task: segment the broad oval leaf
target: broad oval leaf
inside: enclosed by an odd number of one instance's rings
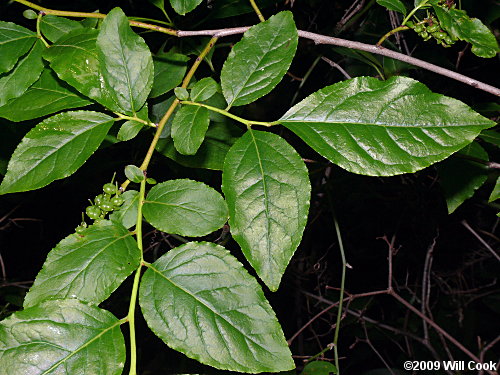
[[[59,80],[54,72],[49,69],[45,69],[38,80],[25,92],[21,96],[11,100],[6,104],[0,108],[0,117],[8,119],[17,122],[36,118],[61,111],[61,110],[82,107],[93,103],[86,99],[63,81]]]
[[[118,223],[109,221],[103,221],[87,228],[80,234],[71,234],[60,242],[48,255],[42,269],[38,274],[32,287],[26,295],[24,302],[24,307],[29,307],[49,299],[77,298],[81,300],[97,304],[107,299],[116,288],[140,265],[141,253],[133,236],[125,227]]]
[[[218,84],[212,77],[206,77],[195,83],[192,89],[190,94],[191,100],[199,102],[204,101],[209,99],[217,92],[218,88]]]
[[[483,129],[491,127],[494,123],[475,112],[462,102],[439,94],[432,93],[425,85],[406,77],[393,77],[386,81],[382,81],[369,77],[359,77],[329,86],[311,95],[290,109],[279,121],[295,133],[317,152],[334,163],[351,172],[367,175],[386,176],[415,172],[447,157],[469,144]]]
[[[295,367],[280,326],[258,283],[226,249],[212,243],[203,242],[199,243],[192,242],[171,250],[151,265],[142,277],[139,294],[141,308],[146,321],[153,332],[171,347],[201,362],[220,369],[253,373],[286,371]]]
[[[57,76],[68,83],[84,95],[98,102],[109,109],[118,112],[122,110],[111,96],[108,90],[104,85],[104,79],[100,70],[96,42],[99,31],[92,29],[72,31],[65,35],[56,43],[46,50],[43,57],[50,62],[51,68],[59,75]]]
[[[195,9],[202,1],[203,0],[170,0],[170,3],[172,7],[178,14],[183,15]]]
[[[444,191],[447,207],[450,214],[454,212],[459,206],[474,195],[475,191],[481,187],[486,182],[488,175],[488,171],[486,167],[474,161],[459,157],[463,155],[485,161],[489,160],[488,154],[477,142],[473,142],[458,152],[458,157],[445,160],[437,166],[439,177],[439,183]]]
[[[45,186],[55,180],[64,178],[75,172],[93,153],[100,145],[114,121],[111,117],[101,113],[86,111],[76,111],[74,112],[67,112],[53,116],[45,120],[28,132],[14,152],[9,163],[7,173],[0,187],[0,194],[32,190]]]
[[[248,104],[269,93],[281,80],[289,68],[296,51],[298,42],[298,34],[291,11],[283,11],[254,26],[244,33],[243,38],[234,45],[221,71],[221,83],[223,92],[229,106],[238,106]]]
[[[172,180],[155,185],[148,194],[143,206],[143,214],[146,220],[154,227],[165,232],[188,236],[204,236],[222,227],[227,220],[228,216],[226,203],[219,193],[203,183],[185,179]]]
[[[126,357],[126,349],[124,339],[120,329],[121,322],[109,312],[76,300],[57,300],[46,302],[19,312],[15,313],[0,323],[0,369],[1,374],[60,375],[78,375],[95,374],[118,375],[122,373]]]
[[[6,104],[9,100],[20,96],[36,81],[37,81],[44,67],[42,57],[42,52],[46,49],[41,41],[37,41],[27,55],[20,59],[11,71],[0,76],[0,107]]]
[[[259,276],[273,292],[278,289],[283,273],[300,242],[307,220],[311,189],[306,166],[295,150],[282,138],[272,133],[250,130],[232,146],[227,155],[224,163],[222,188],[228,204],[230,218],[229,221],[232,235],[241,247],[244,254]]]
[[[155,98],[167,92],[180,85],[187,69],[187,62],[189,59],[186,55],[170,52],[162,52],[153,57],[154,69],[154,82],[150,93],[150,97]]]
[[[44,36],[51,41],[55,42],[66,34],[74,30],[78,30],[82,31],[84,27],[81,23],[76,21],[61,17],[50,15],[45,15],[41,20],[40,24],[40,28]]]
[[[472,52],[478,56],[486,58],[494,57],[500,51],[498,43],[494,34],[477,18],[470,18],[464,10],[453,8],[449,9],[433,3],[433,7],[440,22],[442,28],[446,30],[452,37],[472,43]]]
[[[11,70],[14,66],[19,58],[29,51],[37,39],[36,33],[33,32],[25,28],[10,22],[0,21],[0,74]]]
[[[382,6],[390,10],[398,12],[403,14],[406,15],[406,8],[404,4],[399,0],[377,0],[377,3]]]
[[[137,219],[139,196],[139,192],[134,190],[130,190],[125,192],[121,195],[125,202],[116,210],[108,217],[111,221],[119,223],[128,229],[136,225]]]
[[[97,46],[100,69],[103,76],[105,85],[114,101],[127,113],[135,114],[142,108],[151,90],[153,83],[153,62],[151,52],[142,38],[132,31],[126,16],[120,8],[114,8],[106,17],[101,26],[97,40]]]
[[[186,155],[192,155],[196,153],[203,141],[209,125],[209,112],[207,108],[191,105],[183,105],[177,112],[173,120],[171,130],[171,135],[173,139],[175,147],[179,153]]]

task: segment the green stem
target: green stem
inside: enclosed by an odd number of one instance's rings
[[[418,6],[416,7],[403,19],[402,24],[403,25],[405,25],[408,20],[421,8],[427,5],[428,0],[426,1],[425,1]]]
[[[152,127],[156,127],[157,126],[153,123],[149,121],[144,120],[134,116],[128,116],[117,112],[113,112],[118,116],[118,120],[129,120],[138,122]]]
[[[79,12],[67,11],[56,10],[43,7],[29,1],[25,0],[14,0],[14,1],[41,12],[45,14],[49,14],[59,16],[69,17],[88,18],[98,18],[102,19],[106,17],[106,14],[98,13]],[[138,21],[129,20],[130,25],[133,26],[160,32],[171,35],[177,36],[177,31],[172,29],[150,24],[145,23]]]
[[[257,5],[255,1],[256,0],[249,0],[251,5],[258,17],[261,22],[264,22],[265,20],[264,16],[263,15]]]
[[[380,46],[387,38],[396,33],[402,31],[410,29],[408,26],[400,26],[390,31],[380,38],[380,40],[375,44],[378,46]]]
[[[42,36],[40,25],[43,14],[41,13],[39,13],[37,17],[36,26],[37,37],[42,41],[47,48],[50,46],[48,42],[44,39],[43,34]]]
[[[235,120],[249,127],[253,125],[260,125],[268,127],[280,124],[277,121],[273,122],[265,122],[249,120],[244,119],[231,113],[226,110],[215,107],[205,104],[196,102],[188,101],[182,101],[179,103],[183,104],[204,107],[214,112],[216,112]]]
[[[130,340],[130,366],[129,375],[137,375],[137,351],[136,346],[135,323],[135,309],[137,302],[137,297],[142,266],[144,261],[143,256],[142,231],[142,208],[145,195],[145,190],[146,182],[144,178],[140,186],[136,227],[135,229],[137,244],[141,254],[141,262],[136,271],[133,284],[130,301],[128,314],[127,317],[129,322]]]
[[[145,157],[143,162],[139,168],[146,171],[157,144],[159,140],[165,125],[173,113],[175,109],[180,102],[178,99],[175,99],[167,111],[158,124],[156,132]],[[218,38],[216,37],[212,37],[209,42],[201,53],[196,59],[191,68],[185,77],[182,83],[181,87],[186,88],[200,64],[212,48],[216,42]],[[128,184],[127,181],[122,185],[122,189],[125,183],[125,189]]]

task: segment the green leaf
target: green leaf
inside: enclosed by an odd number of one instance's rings
[[[106,17],[102,24],[96,42],[101,71],[104,79],[104,83],[114,101],[128,114],[136,114],[144,104],[152,88],[154,72],[152,56],[148,47],[142,38],[132,31],[126,16],[120,8],[114,8]]]
[[[45,120],[28,132],[13,154],[9,164],[7,173],[0,187],[0,194],[31,190],[45,186],[55,180],[64,178],[75,172],[93,153],[100,145],[114,121],[111,117],[101,113],[86,111],[77,111],[75,112],[67,112],[53,116]]]
[[[125,168],[125,174],[128,179],[133,182],[138,183],[139,183],[145,179],[144,171],[134,165],[127,165]]]
[[[215,244],[204,242],[192,242],[171,250],[151,265],[142,278],[139,294],[141,308],[146,321],[153,332],[169,346],[205,364],[221,369],[250,373],[286,371],[295,368],[289,349],[274,313],[257,282],[227,250]]]
[[[452,37],[466,41],[472,45],[472,52],[478,56],[486,58],[496,57],[496,53],[500,51],[498,44],[494,35],[479,19],[469,17],[465,11],[454,8],[450,8],[444,7],[434,4],[433,7],[440,22],[442,28],[448,32]]]
[[[221,83],[223,92],[229,106],[238,106],[250,103],[267,94],[279,83],[287,71],[296,52],[298,41],[298,34],[293,19],[292,13],[288,11],[283,11],[256,25],[250,28],[243,36],[242,40],[235,44],[223,66],[221,73]]]
[[[189,93],[186,88],[182,87],[177,87],[174,89],[174,93],[177,99],[182,100],[188,100],[189,98]]]
[[[494,188],[490,196],[488,201],[491,202],[500,199],[500,177],[498,177]]]
[[[444,159],[469,144],[484,129],[493,126],[493,122],[483,117],[458,100],[432,93],[425,85],[406,77],[393,77],[386,81],[382,81],[369,77],[360,77],[329,86],[311,95],[290,109],[279,121],[295,133],[317,152],[334,163],[349,171],[360,174],[378,176],[387,176],[414,172]]]
[[[406,8],[404,4],[399,0],[377,0],[377,3],[382,6],[390,10],[398,12],[403,14],[406,15]]]
[[[301,239],[307,220],[311,189],[306,166],[295,150],[282,138],[272,133],[250,130],[232,146],[227,155],[224,164],[222,189],[228,203],[231,233],[241,247],[244,254],[259,276],[272,291],[277,291],[282,276]]]
[[[165,156],[175,161],[183,166],[195,168],[202,168],[216,170],[222,170],[225,157],[230,148],[236,140],[240,138],[243,133],[232,121],[227,121],[223,123],[217,122],[210,124],[203,142],[195,155],[188,156],[178,153],[171,138],[161,139],[157,145],[156,150]]]
[[[128,229],[136,225],[137,219],[138,206],[139,198],[139,192],[134,190],[130,190],[125,192],[120,196],[124,199],[124,203],[108,217],[111,221],[119,223]]]
[[[95,100],[107,108],[119,113],[121,109],[111,96],[107,88],[104,87],[102,83],[104,79],[100,71],[96,42],[99,31],[92,29],[70,31],[56,43],[46,50],[43,57],[50,62],[51,68],[57,73],[58,77],[65,81],[75,88],[84,95]]]
[[[122,373],[126,357],[126,349],[124,339],[120,329],[120,321],[109,312],[76,300],[57,300],[44,303],[15,313],[0,323],[0,368],[3,374],[50,374],[73,375],[95,374],[118,375]]]
[[[443,189],[448,209],[448,213],[452,213],[466,200],[472,197],[477,189],[481,187],[486,181],[488,176],[488,172],[484,166],[476,162],[458,157],[446,160],[438,165],[439,180],[440,184]],[[488,153],[478,144],[474,142],[467,146],[458,153],[467,156],[483,160],[488,161]]]
[[[54,72],[49,69],[45,69],[40,76],[40,77],[24,94],[17,98],[11,100],[5,105],[0,108],[0,116],[16,122],[37,118],[66,109],[82,107],[92,103],[83,97],[77,92],[62,81],[58,79]]]
[[[218,88],[218,84],[213,78],[209,77],[205,77],[196,83],[193,87],[191,91],[191,100],[199,102],[204,101],[209,99],[217,92]]]
[[[170,3],[172,7],[178,14],[183,15],[195,9],[202,1],[203,0],[170,0]]]
[[[25,28],[10,22],[0,21],[0,74],[11,70],[14,66],[19,58],[29,51],[37,39],[36,33],[33,32]]]
[[[331,363],[326,361],[312,361],[314,362],[310,362],[305,365],[303,371],[302,370],[301,375],[324,375],[337,374],[338,372],[337,368]]]
[[[51,41],[55,42],[63,36],[71,31],[76,30],[83,30],[83,25],[79,22],[65,18],[51,15],[46,15],[41,19],[40,26],[41,30],[44,36]]]
[[[130,120],[123,123],[120,128],[117,135],[117,139],[121,141],[127,141],[135,138],[140,131],[145,125],[141,122],[133,120]],[[147,102],[137,114],[137,118],[144,120],[149,121],[148,116],[148,107]]]
[[[164,232],[188,236],[204,236],[222,227],[228,219],[227,204],[218,192],[203,183],[185,179],[172,180],[155,185],[148,194],[143,206],[143,214],[146,220],[154,227]]]
[[[191,105],[183,105],[174,117],[171,130],[171,135],[173,139],[175,147],[179,153],[186,155],[194,155],[198,150],[203,141],[209,125],[209,112],[207,108]]]
[[[154,69],[154,80],[151,92],[150,97],[155,98],[171,90],[181,84],[182,81],[187,69],[187,65],[188,57],[182,54],[167,52],[162,52],[153,57]]]
[[[42,57],[42,52],[46,49],[41,41],[37,41],[27,55],[20,59],[13,69],[9,72],[0,76],[0,107],[6,104],[9,100],[20,96],[38,79],[44,67]]]
[[[24,306],[29,307],[50,299],[77,298],[81,300],[97,304],[105,301],[139,265],[141,258],[141,253],[133,236],[127,229],[120,224],[105,220],[87,228],[80,234],[71,234],[60,242],[48,255],[42,269],[37,276],[33,285],[25,297]]]

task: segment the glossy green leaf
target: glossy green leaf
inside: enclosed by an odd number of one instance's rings
[[[33,285],[25,297],[24,306],[29,307],[50,299],[79,298],[77,299],[97,304],[107,299],[111,294],[139,265],[141,258],[141,254],[134,239],[133,234],[120,224],[106,220],[90,226],[81,233],[70,235],[61,241],[48,255],[42,269],[37,276]]]
[[[77,111],[75,112],[67,112],[53,116],[45,120],[28,132],[13,154],[9,164],[7,173],[0,187],[0,194],[32,190],[48,185],[52,181],[66,177],[75,172],[93,153],[100,145],[114,121],[111,117],[101,113],[86,111]]]
[[[154,69],[154,80],[151,92],[150,97],[155,98],[171,90],[181,84],[182,81],[187,69],[187,65],[188,57],[182,54],[170,52],[162,52],[153,57]]]
[[[191,100],[199,102],[204,101],[209,99],[217,92],[218,88],[218,84],[212,77],[206,77],[195,83],[191,91]]]
[[[85,30],[78,30],[70,32],[64,36],[44,53],[44,58],[49,61],[52,69],[57,73],[58,77],[65,81],[75,88],[84,95],[95,100],[106,107],[116,112],[120,112],[121,109],[111,96],[108,90],[102,83],[104,79],[101,73],[98,59],[96,43],[98,31],[93,29],[87,29]]]
[[[237,106],[250,103],[267,94],[279,83],[287,71],[296,52],[298,41],[298,35],[291,12],[283,11],[256,25],[250,28],[243,36],[242,40],[235,44],[223,66],[221,73],[221,83],[224,96],[230,106]]]
[[[192,155],[196,153],[203,141],[209,125],[209,112],[207,108],[191,105],[183,105],[174,117],[171,130],[171,135],[173,139],[175,147],[179,153],[186,155]]]
[[[117,134],[117,139],[121,141],[127,141],[135,138],[140,131],[145,125],[141,122],[133,120],[130,120],[123,123],[120,128]],[[147,102],[137,114],[137,117],[142,120],[149,121],[148,114],[148,107]]]
[[[304,367],[303,372],[302,370],[301,375],[324,375],[337,374],[338,372],[337,368],[331,363],[326,361],[314,361],[307,363]]]
[[[33,32],[25,28],[10,22],[0,21],[0,74],[11,70],[14,66],[19,58],[29,51],[37,39],[36,33]]]
[[[126,349],[124,339],[120,329],[120,321],[109,312],[73,299],[49,301],[15,313],[0,323],[0,373],[4,374],[55,375],[82,375],[95,374],[118,375],[122,373],[126,357]]]
[[[195,168],[202,168],[216,170],[222,170],[225,157],[230,148],[236,140],[240,138],[243,133],[231,120],[223,123],[217,122],[210,124],[203,142],[195,155],[182,155],[176,151],[173,140],[170,137],[160,140],[156,148],[158,152],[183,166]]]
[[[153,62],[150,50],[142,38],[132,31],[126,16],[120,8],[114,8],[106,17],[101,26],[96,42],[101,73],[104,79],[104,83],[114,101],[128,114],[138,112],[144,104],[151,90],[153,82]]]
[[[31,50],[22,58],[18,62],[11,71],[0,76],[0,107],[6,104],[9,100],[20,96],[36,81],[37,81],[44,67],[42,57],[42,53],[46,48],[40,40],[33,45]]]
[[[403,14],[406,15],[406,8],[404,4],[399,0],[377,0],[377,3],[382,6],[388,9],[389,10],[395,11]]]
[[[295,150],[281,137],[268,132],[250,130],[230,148],[224,163],[222,188],[228,204],[232,237],[237,241],[246,257],[259,276],[273,292],[278,289],[283,273],[300,242],[307,220],[311,189],[306,166]]]
[[[466,41],[472,45],[472,52],[478,56],[486,58],[494,57],[500,51],[499,46],[493,33],[477,18],[470,18],[465,11],[454,8],[449,9],[438,5],[432,5],[440,22],[442,28],[448,32],[452,37]]]
[[[176,87],[174,90],[174,94],[178,100],[188,100],[189,98],[189,93],[187,89],[183,87]]]
[[[489,202],[492,202],[496,200],[500,199],[500,177],[498,177],[496,183],[492,192],[489,198]]]
[[[493,130],[486,130],[481,132],[480,137],[480,138],[489,143],[496,146],[496,147],[500,148],[500,132]]]
[[[222,227],[227,220],[228,216],[226,203],[220,194],[210,187],[202,183],[186,179],[172,180],[155,185],[149,192],[143,206],[143,214],[146,220],[154,227],[164,232],[188,236],[204,236]]]
[[[472,197],[477,189],[481,187],[486,182],[488,175],[488,171],[482,164],[460,157],[460,155],[467,156],[483,160],[488,161],[488,153],[478,144],[474,141],[459,152],[457,157],[451,158],[444,161],[438,165],[439,180],[440,184],[443,189],[448,209],[448,213],[452,213],[466,200]]]
[[[49,69],[45,69],[38,80],[21,96],[11,100],[5,105],[0,108],[0,116],[16,122],[37,118],[66,109],[82,107],[92,103],[82,96],[64,82],[58,79],[54,72]]]
[[[46,15],[41,19],[40,26],[41,30],[44,36],[52,42],[55,42],[63,36],[70,32],[74,30],[83,30],[83,25],[79,22],[65,18],[51,15]]]
[[[274,313],[257,282],[227,250],[212,243],[203,242],[199,243],[192,242],[171,250],[151,265],[142,278],[139,294],[141,308],[146,321],[153,332],[171,347],[201,362],[220,369],[251,373],[284,371],[295,368],[289,349]]]
[[[136,225],[137,219],[138,206],[139,198],[139,192],[134,190],[130,190],[125,192],[120,196],[124,199],[124,203],[108,217],[111,221],[119,223],[128,229]]]
[[[178,14],[183,15],[195,9],[202,1],[203,0],[170,0],[170,3],[172,7]]]
[[[359,77],[329,86],[311,95],[290,109],[279,121],[295,133],[317,152],[334,163],[351,172],[368,175],[385,176],[414,172],[446,158],[467,145],[484,129],[493,126],[495,123],[483,117],[458,100],[433,93],[423,84],[406,77],[393,77],[386,81],[382,81],[369,77]]]
[[[125,168],[125,174],[127,178],[128,179],[133,182],[138,183],[139,183],[145,179],[144,171],[142,170],[138,167],[134,165],[127,165]]]

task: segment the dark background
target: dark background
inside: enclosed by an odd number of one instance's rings
[[[334,210],[340,227],[349,268],[347,272],[346,292],[355,294],[386,290],[388,274],[388,241],[393,243],[393,286],[397,293],[420,311],[425,304],[428,308],[427,315],[476,355],[500,334],[499,263],[465,226],[464,221],[493,248],[499,250],[499,240],[496,233],[498,205],[486,203],[496,178],[493,171],[487,183],[454,213],[448,215],[435,165],[417,173],[385,178],[369,177],[351,174],[333,165],[311,150],[296,137],[281,128],[276,131],[293,145],[307,162],[313,189],[309,221],[303,239],[285,274],[279,291],[274,293],[264,289],[289,339],[311,319],[337,301],[342,267],[334,224]],[[23,297],[51,249],[80,223],[82,211],[116,171],[119,181],[124,181],[123,167],[128,164],[140,164],[151,139],[151,133],[143,132],[137,140],[115,144],[107,141],[74,176],[35,191],[0,197],[0,253],[3,267],[0,294],[0,318],[21,308]],[[354,299],[348,303],[340,331],[339,350],[343,374],[390,374],[385,366],[401,371],[404,360],[468,360],[467,356],[429,326],[427,337],[422,319],[389,295],[379,294]],[[323,56],[339,64],[352,76],[380,76],[373,67],[330,46],[316,46],[310,41],[300,39],[298,51],[289,73],[272,93],[246,107],[242,117],[259,120],[274,120],[283,114],[296,96],[296,101],[325,86],[346,78],[322,59],[318,61],[306,82],[301,81],[318,57]],[[374,43],[391,28],[388,11],[374,2],[366,1],[353,20],[342,28],[339,23],[353,1],[323,0],[264,1],[263,12],[266,17],[284,9],[291,9],[299,29],[370,43]],[[403,52],[410,51],[413,56],[455,70],[458,56],[464,52],[457,69],[461,73],[494,85],[499,85],[499,58],[483,59],[474,56],[463,42],[445,50],[433,42],[424,43],[413,31],[402,33]],[[458,82],[381,57],[376,57],[386,76],[405,75],[419,80],[436,92],[460,99],[493,120],[498,115],[486,109],[496,98]],[[216,372],[172,351],[150,332],[139,317],[138,343],[141,374]],[[299,371],[307,359],[323,350],[332,342],[337,310],[331,307],[293,339],[291,346]],[[226,18],[218,18],[225,1],[207,1],[183,18],[166,8],[179,29],[205,29],[251,25],[259,21],[254,13],[248,12]],[[128,16],[160,18],[161,13],[145,1],[41,1],[42,6],[56,9],[106,12],[120,5]],[[221,172],[185,168],[156,153],[148,173],[159,181],[183,177],[204,181],[219,189]],[[3,137],[0,141],[0,162],[5,163],[24,134],[40,120],[15,124],[0,118]],[[498,34],[499,8],[495,1],[463,1],[462,6],[472,16],[480,18]],[[146,261],[152,261],[180,242],[168,237],[169,244],[152,227],[146,227]],[[126,315],[131,283],[129,279],[103,306],[120,317]],[[0,18],[34,29],[34,21],[23,18],[24,5],[1,2]],[[139,31],[154,52],[163,45],[182,48],[184,41],[172,37]],[[231,46],[239,36],[221,40],[214,56],[215,71],[219,71]],[[485,352],[485,360],[499,360],[500,343]],[[483,142],[492,160],[498,160],[498,149]],[[196,74],[198,78],[212,74],[207,65],[202,65]],[[225,244],[245,264],[233,240]],[[429,296],[422,299],[423,279],[429,283]],[[238,1],[233,9],[240,11],[247,1]],[[398,49],[393,36],[385,46]],[[333,351],[325,351],[323,359],[333,360]],[[215,240],[221,233],[214,233],[206,239]],[[433,263],[426,266],[426,258]]]

